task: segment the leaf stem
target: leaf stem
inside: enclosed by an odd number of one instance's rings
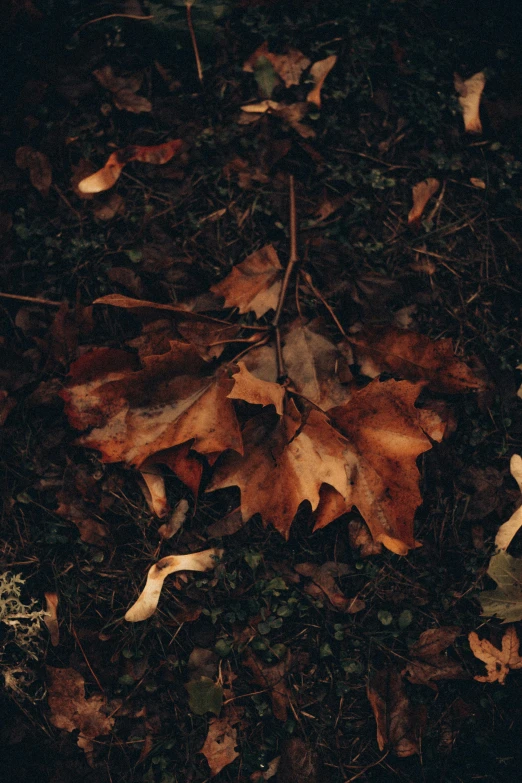
[[[294,175],[290,175],[289,180],[289,213],[290,251],[289,260],[284,274],[276,310],[272,323],[272,326],[275,331],[278,375],[279,381],[283,380],[286,376],[282,353],[279,323],[291,275],[294,268],[299,259],[297,255],[297,224],[295,194],[295,182]]]
[[[198,77],[200,82],[203,83],[203,73],[197,41],[192,21],[191,9],[193,3],[186,0],[185,5],[186,5],[187,23],[190,35],[194,53]]]

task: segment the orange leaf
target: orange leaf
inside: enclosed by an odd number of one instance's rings
[[[387,746],[391,747],[397,756],[402,758],[410,756],[420,752],[418,738],[424,725],[426,716],[426,710],[424,706],[412,707],[406,695],[402,679],[397,669],[390,667],[371,674],[368,682],[367,693],[377,723],[377,742],[381,751]]]
[[[224,307],[238,307],[240,314],[254,310],[258,319],[262,317],[268,310],[276,308],[281,285],[282,268],[275,250],[272,245],[267,245],[249,256],[242,262],[234,267],[226,278],[219,283],[211,286],[211,291],[225,298]]]
[[[62,393],[70,423],[78,429],[94,426],[90,434],[80,437],[79,442],[86,446],[100,450],[104,462],[124,461],[139,467],[150,457],[171,447],[193,440],[192,448],[202,454],[220,452],[230,448],[242,452],[241,436],[232,403],[227,397],[234,383],[225,373],[209,374],[209,368],[192,346],[171,340],[169,353],[144,357],[142,369],[128,372],[136,360],[123,352],[100,349],[84,355],[71,368],[72,382]]]
[[[293,48],[289,48],[286,53],[280,55],[269,52],[267,42],[263,42],[244,64],[243,70],[247,72],[253,72],[256,64],[260,57],[264,57],[271,63],[275,71],[282,80],[287,88],[299,84],[302,73],[309,67],[311,61],[303,54],[299,51]]]
[[[408,215],[408,224],[419,223],[427,203],[431,197],[436,193],[440,186],[439,180],[432,178],[428,178],[416,184],[412,189],[413,205]]]
[[[240,721],[240,715],[232,708],[227,706],[222,717],[218,718],[210,718],[208,732],[204,745],[199,752],[204,755],[208,762],[212,777],[216,775],[225,767],[234,761],[240,755],[235,749],[237,745],[237,730],[234,725]]]
[[[239,372],[234,373],[234,386],[228,397],[234,399],[241,399],[252,404],[267,406],[268,405],[274,405],[277,413],[283,415],[283,402],[285,395],[284,387],[276,383],[268,382],[257,378],[248,371],[243,361],[238,362]]]
[[[307,94],[307,102],[315,104],[319,109],[321,106],[321,90],[327,76],[337,62],[337,55],[332,55],[322,60],[315,62],[310,69],[310,74],[314,81],[314,88]]]
[[[320,497],[319,492],[321,485],[326,482],[342,491],[346,485],[346,476],[343,458],[343,444],[340,437],[329,423],[325,415],[313,409],[304,424],[293,400],[288,400],[284,415],[280,418],[276,413],[266,410],[247,422],[242,431],[244,450],[244,456],[230,452],[225,455],[216,469],[208,491],[231,486],[238,486],[241,491],[241,507],[243,519],[247,521],[256,513],[260,513],[266,523],[271,523],[287,538],[292,522],[300,504],[307,499],[313,510],[318,506]]]
[[[94,748],[93,740],[100,735],[105,735],[110,733],[114,724],[114,719],[106,714],[110,709],[104,694],[95,694],[86,700],[85,695],[84,679],[78,672],[71,668],[64,669],[47,666],[48,688],[48,703],[51,711],[50,720],[55,727],[66,730],[70,732],[79,729],[78,746],[83,749],[90,764]]]
[[[478,72],[468,79],[464,81],[459,74],[454,74],[454,86],[459,95],[459,101],[463,114],[464,127],[466,132],[480,134],[482,131],[482,127],[479,110],[481,97],[485,84],[486,80],[484,72]]]
[[[131,146],[118,150],[110,155],[104,167],[79,182],[77,186],[80,193],[89,194],[105,191],[111,188],[118,180],[124,166],[131,161],[136,161],[157,164],[163,164],[169,161],[183,145],[182,140],[172,140],[163,144],[155,146]]]
[[[419,472],[416,463],[418,456],[431,448],[431,443],[420,427],[417,409],[414,404],[422,388],[422,384],[413,384],[403,381],[380,382],[376,380],[355,393],[350,401],[329,411],[331,422],[346,439],[345,461],[347,480],[344,490],[340,490],[346,501],[346,511],[355,505],[368,525],[375,541],[381,541],[386,547],[399,554],[405,554],[409,548],[417,546],[413,534],[413,521],[416,508],[420,505]],[[321,518],[320,508],[316,528],[324,527],[332,518]]]
[[[349,336],[348,341],[354,348],[354,352],[362,373],[372,378],[383,372],[390,372],[413,382],[423,380],[428,381],[428,387],[431,391],[451,394],[471,390],[485,390],[485,383],[477,378],[467,365],[455,357],[451,339],[432,340],[428,337],[419,333],[389,327],[385,329],[366,329]]]
[[[504,684],[509,671],[522,668],[522,658],[519,654],[519,639],[514,625],[509,625],[503,635],[501,650],[485,639],[481,640],[474,631],[469,634],[469,644],[474,655],[486,664],[487,672],[486,676],[475,676],[475,680],[482,682],[498,682]]]

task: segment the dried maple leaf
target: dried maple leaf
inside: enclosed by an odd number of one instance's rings
[[[312,563],[302,563],[295,566],[295,571],[301,575],[311,577],[313,584],[306,587],[305,592],[316,597],[322,598],[326,595],[333,609],[340,612],[353,613],[360,611],[365,607],[365,603],[356,598],[347,598],[338,587],[335,580],[352,572],[351,567],[343,563],[327,562],[319,566]]]
[[[47,666],[48,688],[48,703],[51,711],[50,720],[55,727],[66,730],[70,732],[79,729],[78,746],[83,749],[89,762],[92,763],[92,756],[94,748],[93,741],[96,737],[110,733],[114,724],[114,718],[106,714],[111,711],[105,696],[101,694],[95,694],[89,698],[85,699],[85,690],[84,679],[78,672],[71,668],[63,669]]]
[[[522,525],[522,498],[520,498],[518,507],[507,522],[501,525],[497,533],[495,540],[495,544],[499,550],[505,551]],[[515,454],[510,458],[510,471],[512,476],[517,482],[520,491],[522,494],[522,456]]]
[[[502,639],[502,645],[501,650],[485,639],[481,640],[475,632],[471,632],[468,637],[471,649],[475,657],[482,661],[486,664],[487,672],[485,676],[476,675],[474,679],[480,682],[498,682],[504,684],[509,671],[522,668],[522,658],[519,654],[519,639],[514,625],[510,625],[506,630]]]
[[[308,500],[314,510],[319,505],[319,488],[325,482],[342,491],[346,484],[342,440],[322,413],[313,409],[304,423],[293,401],[289,399],[282,417],[266,409],[246,423],[242,431],[244,455],[227,452],[216,468],[208,491],[236,485],[241,489],[241,511],[245,522],[258,512],[266,523],[271,523],[287,538],[292,522],[301,502]]]
[[[99,83],[112,94],[114,103],[118,109],[128,111],[132,113],[148,112],[152,111],[152,105],[150,101],[143,96],[135,94],[140,88],[144,77],[134,75],[126,77],[119,77],[114,74],[110,65],[106,65],[101,68],[93,71],[93,74]]]
[[[270,405],[274,405],[276,412],[281,415],[283,414],[283,403],[285,395],[284,387],[276,383],[270,382],[257,378],[249,372],[244,363],[241,361],[238,363],[239,371],[233,374],[234,382],[234,386],[228,397],[232,399],[240,399],[253,404],[265,406]]]
[[[314,324],[305,324],[297,321],[290,325],[287,332],[282,337],[282,349],[283,361],[291,383],[291,388],[323,410],[327,410],[350,399],[350,389],[344,384],[351,379],[351,374],[344,360],[344,356],[332,342],[312,328]],[[266,381],[275,382],[277,378],[277,365],[275,348],[272,344],[254,349],[247,354],[243,361],[250,372]]]
[[[416,508],[420,505],[419,474],[416,462],[419,455],[431,448],[431,444],[421,428],[415,402],[423,385],[401,381],[387,381],[382,383],[376,380],[354,394],[350,401],[329,411],[330,421],[346,440],[344,459],[347,479],[343,489],[336,488],[343,497],[346,512],[355,505],[368,526],[375,541],[381,541],[386,547],[399,554],[405,554],[409,548],[417,546],[413,534],[413,520]],[[320,507],[317,512],[316,529],[323,527],[335,518],[328,510]],[[338,515],[338,508],[333,511]]]
[[[412,189],[413,205],[408,215],[408,225],[419,223],[427,203],[431,197],[436,193],[440,186],[440,181],[434,178],[428,178],[416,184]]]
[[[98,193],[110,189],[119,178],[122,170],[127,163],[134,161],[156,164],[165,164],[177,153],[183,144],[182,140],[172,140],[156,146],[129,146],[112,153],[102,168],[79,182],[77,186],[79,191],[84,194]]]
[[[275,250],[272,245],[267,245],[249,256],[244,261],[234,267],[225,279],[210,287],[212,292],[225,298],[224,307],[237,307],[241,314],[254,310],[258,319],[270,310],[276,308],[281,287],[282,268]]]
[[[452,644],[461,631],[460,627],[443,627],[434,629],[430,629],[422,633],[417,642],[411,645],[409,652],[413,659],[406,666],[402,673],[411,683],[426,685],[436,691],[437,687],[433,681],[452,679],[465,679],[467,676],[459,662],[453,660],[442,654],[444,650]]]
[[[143,357],[143,369],[136,369],[136,359],[123,351],[107,349],[98,349],[84,355],[71,366],[71,382],[62,393],[69,421],[76,429],[95,428],[78,440],[82,445],[100,450],[104,462],[123,461],[139,467],[149,458],[161,451],[192,441],[191,448],[205,455],[231,449],[242,451],[241,435],[232,403],[227,396],[235,383],[224,370],[210,376],[208,366],[191,345],[171,340],[169,353]]]
[[[321,106],[321,90],[324,84],[325,79],[337,62],[337,55],[332,55],[324,59],[316,62],[315,62],[310,69],[310,75],[313,79],[314,83],[314,88],[307,94],[307,102],[315,104],[319,109]]]
[[[22,146],[17,149],[15,159],[16,165],[21,169],[28,169],[31,183],[43,196],[47,196],[52,182],[52,169],[48,157],[30,146]]]
[[[239,712],[232,707],[227,705],[222,716],[218,718],[211,718],[209,724],[208,733],[204,744],[200,751],[205,757],[209,765],[211,777],[215,776],[225,767],[234,761],[240,754],[236,751],[237,741],[237,730],[236,725],[241,719]]]
[[[457,359],[454,354],[451,339],[443,339],[434,341],[425,335],[389,327],[385,329],[380,328],[366,329],[349,336],[348,341],[353,347],[356,358],[363,374],[374,377],[383,372],[389,372],[411,381],[427,380],[430,391],[446,393],[453,393],[471,390],[484,390],[485,385],[466,364]]]
[[[268,42],[263,42],[248,59],[243,66],[243,70],[247,72],[253,72],[257,62],[261,57],[266,58],[272,65],[275,71],[283,81],[287,88],[299,84],[302,73],[308,68],[311,62],[306,56],[296,49],[289,48],[285,54],[274,54],[268,50]]]
[[[367,693],[375,718],[377,726],[377,742],[381,752],[387,745],[401,758],[407,757],[420,752],[418,740],[425,722],[426,712],[424,707],[413,707],[407,698],[401,676],[397,669],[392,667],[371,673],[368,682]]]
[[[259,686],[268,690],[271,700],[274,717],[282,721],[286,721],[288,707],[291,702],[291,696],[285,682],[285,677],[290,668],[291,662],[291,654],[288,650],[285,658],[275,665],[271,666],[266,665],[256,657],[248,650],[243,660],[243,664],[251,670],[255,681]]]
[[[454,86],[459,95],[459,103],[463,113],[464,125],[466,132],[474,133],[478,134],[482,132],[482,127],[479,110],[481,97],[486,81],[485,75],[482,71],[475,74],[467,80],[463,80],[460,75],[454,73]]]

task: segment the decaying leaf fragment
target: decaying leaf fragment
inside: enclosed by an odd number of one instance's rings
[[[505,551],[522,525],[522,497],[520,498],[518,507],[508,521],[501,525],[497,533],[495,540],[496,547],[500,550]],[[510,471],[512,476],[516,481],[522,494],[522,456],[515,454],[511,456],[510,465]]]
[[[455,73],[454,76],[454,86],[459,95],[459,103],[463,113],[464,125],[466,132],[478,134],[482,132],[482,127],[479,110],[481,97],[486,82],[485,73],[482,71],[475,74],[465,81],[461,76]]]
[[[49,632],[52,646],[58,646],[59,642],[59,627],[57,611],[59,601],[57,593],[53,592],[45,592],[46,610],[44,618],[44,622]]]
[[[105,191],[113,187],[119,178],[122,170],[127,163],[135,161],[161,165],[167,163],[179,150],[184,142],[180,140],[172,140],[156,146],[128,146],[111,154],[103,168],[80,181],[77,186],[79,191],[84,194],[91,194]]]
[[[522,559],[513,557],[505,551],[500,551],[491,558],[487,573],[497,584],[496,589],[479,592],[478,597],[482,607],[482,615],[487,616],[497,616],[505,622],[516,622],[522,620]]]
[[[418,223],[431,196],[436,193],[440,185],[440,181],[434,178],[428,178],[416,184],[412,189],[413,205],[408,215],[408,225]]]
[[[212,777],[216,775],[226,766],[233,762],[240,754],[236,751],[237,741],[237,731],[236,724],[239,723],[241,716],[238,711],[228,704],[222,717],[211,718],[209,724],[208,733],[204,744],[200,751],[205,757],[209,765]]]
[[[477,675],[474,679],[480,682],[498,682],[504,684],[509,671],[522,668],[522,658],[519,654],[519,639],[514,625],[510,625],[506,630],[502,639],[502,645],[500,650],[485,639],[481,640],[475,632],[471,632],[468,637],[471,649],[474,655],[486,664],[487,674],[483,676]]]
[[[413,707],[406,694],[400,672],[394,667],[389,667],[382,670],[372,672],[368,680],[367,693],[375,718],[377,726],[377,742],[381,751],[388,746],[401,758],[407,757],[420,752],[418,740],[422,732],[426,717],[426,712],[423,706]]]
[[[310,69],[310,74],[314,81],[314,86],[307,96],[307,102],[315,104],[319,109],[321,106],[321,90],[324,84],[326,78],[338,60],[336,55],[332,55],[322,60],[315,62]]]
[[[441,627],[424,631],[416,642],[410,646],[409,652],[412,658],[402,672],[411,683],[426,685],[436,691],[435,680],[465,679],[467,675],[458,661],[453,660],[443,653],[455,640],[462,630],[458,627]]]
[[[206,571],[214,568],[219,561],[223,550],[212,548],[201,552],[184,555],[173,555],[165,557],[152,566],[149,570],[145,587],[137,600],[124,616],[128,622],[136,622],[144,620],[151,616],[156,610],[164,580],[166,576],[177,571],[185,570],[192,571]]]
[[[432,340],[427,336],[416,332],[389,327],[385,329],[379,328],[369,328],[350,335],[348,340],[353,349],[362,373],[370,377],[375,377],[383,372],[389,372],[411,381],[428,381],[428,389],[435,392],[451,394],[473,390],[483,390],[487,387],[482,380],[477,377],[467,365],[455,357],[451,339]]]
[[[294,568],[296,572],[304,576],[311,577],[313,583],[305,587],[305,592],[317,598],[327,597],[329,602],[334,610],[351,614],[363,610],[366,604],[357,598],[349,598],[344,595],[337,585],[335,580],[352,572],[352,568],[345,563],[327,562],[321,565],[310,563],[298,563]]]
[[[47,196],[52,182],[52,169],[47,155],[36,150],[30,146],[22,146],[17,149],[15,158],[16,164],[20,169],[28,169],[31,183],[43,196]]]
[[[99,83],[107,90],[112,93],[114,104],[118,109],[128,111],[132,113],[150,112],[152,108],[151,102],[143,96],[137,94],[142,84],[142,76],[138,76],[134,75],[126,77],[119,77],[114,74],[111,66],[107,64],[101,68],[93,71],[93,74]]]
[[[263,57],[271,63],[275,71],[282,80],[287,88],[299,84],[302,73],[309,67],[311,61],[301,52],[293,48],[289,48],[285,54],[275,54],[269,51],[267,42],[263,42],[255,51],[244,64],[243,69],[246,72],[253,72],[258,60]]]
[[[261,661],[248,650],[243,662],[245,666],[251,670],[255,681],[259,686],[268,690],[270,696],[274,717],[284,722],[287,718],[288,707],[291,701],[291,695],[285,682],[285,677],[290,668],[291,662],[291,654],[288,650],[285,658],[278,663],[272,666],[268,666]]]
[[[48,690],[48,703],[51,711],[50,720],[55,727],[66,730],[70,732],[79,729],[78,746],[83,749],[90,762],[94,748],[93,741],[99,736],[109,734],[114,724],[114,718],[107,715],[111,710],[104,695],[96,694],[86,699],[84,679],[77,671],[71,668],[64,669],[47,666]]]
[[[173,537],[184,524],[188,512],[189,506],[187,499],[181,499],[177,504],[169,518],[169,520],[158,529],[158,533],[162,538],[167,539]]]
[[[306,102],[298,102],[290,104],[286,104],[268,99],[261,102],[246,104],[241,107],[241,114],[238,120],[239,124],[249,124],[258,120],[263,115],[267,113],[278,117],[285,122],[299,134],[303,138],[314,138],[316,134],[313,128],[300,122],[307,114],[309,107]]]
[[[216,294],[225,298],[224,307],[237,307],[241,314],[251,311],[255,312],[257,318],[263,317],[270,309],[276,308],[281,287],[282,269],[277,253],[272,245],[267,245],[249,256],[242,262],[233,267],[229,275],[220,282],[212,286],[210,290]]]

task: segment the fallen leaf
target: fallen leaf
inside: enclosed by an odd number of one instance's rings
[[[496,589],[483,591],[477,595],[482,607],[482,615],[488,617],[497,616],[504,622],[516,622],[522,620],[522,559],[513,557],[503,550],[493,556],[490,561],[487,573],[497,584]]]
[[[223,550],[212,548],[201,552],[184,555],[173,555],[165,557],[152,566],[149,570],[145,586],[137,600],[125,614],[125,619],[129,622],[138,622],[146,619],[154,613],[157,607],[164,580],[170,573],[184,570],[193,571],[205,571],[213,569],[219,561]]]
[[[466,132],[480,134],[482,131],[482,127],[479,110],[481,97],[486,81],[485,75],[482,71],[475,74],[467,80],[463,80],[461,76],[455,73],[454,76],[454,86],[459,96],[458,100],[463,114],[464,127]]]
[[[308,68],[311,62],[308,58],[299,51],[290,47],[285,54],[276,54],[269,52],[267,42],[263,42],[244,64],[243,70],[247,72],[253,72],[258,60],[263,57],[267,59],[272,65],[275,71],[282,80],[287,88],[299,84],[302,73]]]
[[[462,630],[458,627],[439,627],[441,628],[430,629],[422,633],[417,642],[411,645],[409,651],[413,659],[408,662],[402,673],[413,684],[419,684],[426,685],[434,690],[438,690],[433,681],[455,679],[466,679],[467,676],[461,664],[442,654],[455,640]]]
[[[109,533],[105,524],[93,518],[96,512],[90,510],[77,494],[70,488],[64,488],[55,493],[59,504],[55,512],[58,515],[72,522],[78,529],[80,534],[80,538],[83,542],[97,546],[103,546]]]
[[[381,541],[385,546],[399,555],[418,545],[413,536],[413,518],[421,499],[419,488],[419,473],[416,463],[418,456],[432,447],[430,442],[420,427],[418,412],[414,405],[423,385],[401,381],[387,381],[382,383],[376,380],[354,394],[350,401],[329,411],[330,422],[346,440],[344,457],[347,479],[345,487],[339,492],[344,496],[346,512],[355,505],[368,526],[375,541]],[[333,519],[319,510],[315,529],[323,527]]]
[[[189,506],[187,499],[181,499],[177,504],[166,523],[160,526],[158,530],[159,535],[164,539],[168,539],[174,536],[184,524],[188,512]]]
[[[153,465],[147,465],[146,469],[142,469],[140,472],[141,479],[140,484],[146,501],[152,513],[160,518],[164,518],[169,512],[169,507],[167,499],[164,478],[157,466]]]
[[[52,169],[48,157],[30,146],[22,146],[17,149],[15,159],[17,167],[23,170],[28,169],[31,183],[45,198],[48,194],[52,182]]]
[[[78,440],[82,445],[99,450],[105,463],[123,461],[139,467],[150,457],[171,447],[192,441],[191,448],[205,455],[231,449],[242,452],[241,436],[232,401],[227,397],[235,382],[222,370],[216,375],[208,375],[209,367],[191,345],[171,340],[169,353],[142,358],[143,369],[129,372],[136,360],[125,352],[109,349],[98,349],[84,355],[70,367],[71,381],[61,394],[66,403],[66,412],[72,425],[78,429],[95,428]]]
[[[96,218],[103,221],[108,221],[117,215],[125,212],[125,201],[118,193],[112,192],[107,200],[94,206],[93,213]],[[108,273],[113,273],[116,268],[112,268]],[[81,191],[78,186],[78,192],[82,192]],[[133,270],[127,270],[130,272]]]
[[[111,154],[103,168],[80,181],[77,186],[80,193],[85,194],[98,193],[110,189],[119,178],[122,170],[126,164],[133,161],[144,162],[159,165],[167,163],[179,150],[184,142],[180,140],[172,140],[156,146],[128,146]]]
[[[311,578],[313,583],[305,588],[305,592],[317,598],[327,597],[334,610],[353,614],[365,608],[365,603],[356,598],[347,598],[338,587],[335,580],[352,572],[352,568],[345,563],[327,562],[321,565],[310,563],[301,563],[294,566],[295,571],[300,574]]]
[[[242,663],[252,671],[255,682],[262,688],[266,689],[269,693],[271,701],[273,714],[275,718],[282,721],[286,721],[287,717],[288,707],[291,702],[291,696],[285,682],[285,677],[291,665],[291,655],[289,650],[284,659],[272,666],[267,666],[250,652],[248,649]]]
[[[277,779],[278,783],[317,783],[319,767],[317,752],[312,748],[311,744],[298,737],[293,736],[285,740],[281,747],[281,754],[277,770]]]
[[[392,666],[379,671],[373,671],[368,680],[367,693],[375,718],[377,726],[377,742],[381,752],[387,746],[391,748],[399,758],[403,758],[420,753],[419,744],[419,738],[425,722],[426,711],[424,706],[413,707],[406,695],[403,682],[399,671]]]
[[[189,707],[192,712],[197,715],[203,715],[210,711],[218,717],[221,711],[223,703],[223,687],[205,675],[186,683],[185,687],[189,695]]]
[[[200,751],[205,757],[209,765],[211,777],[215,776],[225,767],[234,761],[239,755],[236,749],[238,743],[237,736],[237,728],[234,727],[240,720],[240,716],[237,711],[227,705],[224,715],[219,718],[210,718],[209,724],[208,733],[204,744]]]
[[[522,668],[522,659],[519,655],[519,639],[514,625],[509,625],[506,630],[502,639],[501,650],[485,639],[481,640],[475,632],[471,632],[468,637],[471,649],[475,657],[482,661],[486,664],[487,674],[483,676],[477,675],[474,679],[480,682],[497,682],[503,686],[509,671]]]
[[[256,121],[264,114],[269,113],[281,119],[294,129],[303,138],[313,138],[317,135],[310,126],[304,125],[301,121],[308,112],[309,107],[306,102],[299,102],[291,104],[286,104],[270,100],[266,100],[256,103],[246,104],[241,107],[242,112],[238,120],[239,124],[248,124]]]
[[[56,728],[63,729],[70,732],[79,729],[77,745],[83,749],[88,760],[92,764],[92,757],[94,749],[93,740],[99,736],[109,734],[114,724],[114,718],[106,714],[112,710],[105,696],[101,694],[94,694],[86,700],[84,679],[78,672],[71,668],[64,669],[47,666],[48,692],[47,699],[51,711],[50,721]]]
[[[502,524],[497,533],[495,540],[496,547],[501,551],[505,551],[522,525],[522,498],[520,498],[517,508],[508,521]],[[512,476],[517,482],[520,491],[522,494],[522,456],[513,454],[510,460],[510,471]]]
[[[46,612],[44,618],[44,622],[49,632],[52,646],[56,647],[59,643],[59,627],[57,611],[59,601],[57,593],[53,592],[45,592],[46,608]]]
[[[408,215],[408,225],[419,223],[427,203],[431,197],[436,193],[440,186],[439,180],[432,178],[428,178],[416,184],[412,189],[413,205]]]
[[[324,84],[325,79],[337,62],[337,55],[332,55],[324,59],[316,62],[315,62],[310,69],[310,75],[313,79],[314,83],[314,88],[307,94],[307,102],[315,104],[319,109],[321,106],[321,90]]]
[[[476,188],[485,190],[486,189],[486,185],[485,181],[479,178],[471,177],[470,179],[470,183]]]
[[[232,399],[240,399],[252,404],[265,406],[274,405],[276,413],[283,415],[283,402],[285,395],[285,388],[279,384],[259,379],[250,373],[247,369],[244,362],[240,361],[238,364],[239,371],[233,374],[234,381],[234,385],[228,397]]]
[[[304,424],[293,400],[288,400],[283,417],[266,409],[246,423],[242,431],[244,455],[228,451],[218,465],[207,491],[238,485],[241,491],[241,511],[245,522],[258,512],[262,515],[265,524],[271,523],[287,538],[292,522],[300,503],[308,499],[313,510],[319,505],[319,489],[324,482],[328,483],[342,491],[347,483],[343,459],[343,445],[339,436],[321,412],[312,410]],[[279,470],[273,471],[276,464]]]
[[[424,380],[428,382],[427,388],[432,391],[451,394],[473,390],[484,390],[485,385],[464,362],[455,356],[450,338],[434,341],[422,334],[388,327],[384,329],[380,328],[365,329],[349,336],[348,341],[353,348],[356,359],[363,374],[373,378],[383,372],[392,373],[412,382]]]
[[[243,262],[234,266],[229,275],[220,282],[212,286],[210,291],[225,298],[224,307],[237,307],[240,314],[254,311],[258,319],[271,310],[276,308],[281,287],[282,268],[275,250],[272,245],[266,245],[246,258]]]
[[[93,71],[93,74],[99,83],[112,94],[114,103],[118,109],[127,111],[134,113],[148,112],[152,111],[152,105],[148,99],[143,96],[135,94],[140,89],[142,82],[142,76],[119,77],[114,74],[111,65],[106,65],[101,68]]]
[[[374,541],[373,537],[368,527],[364,521],[360,520],[351,520],[348,524],[348,530],[350,546],[355,549],[359,549],[358,553],[359,557],[367,557],[373,555],[382,553],[382,543]]]

